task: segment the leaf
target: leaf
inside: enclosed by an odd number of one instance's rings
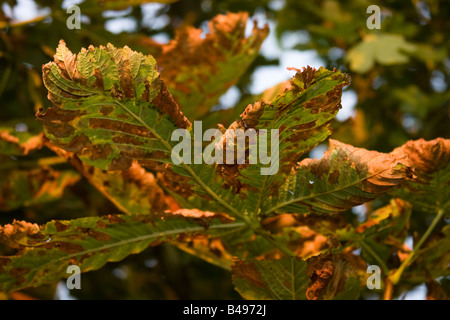
[[[149,214],[170,209],[174,210],[178,208],[174,200],[164,194],[163,190],[159,187],[153,174],[148,172],[137,163],[133,163],[127,171],[123,172],[114,171],[110,172],[98,169],[83,162],[74,154],[55,147],[50,145],[49,147],[59,155],[65,158],[71,164],[95,187],[113,203],[120,210],[128,215],[139,214]]]
[[[361,255],[368,264],[381,266],[382,272],[387,272],[389,263],[396,258],[409,253],[410,249],[405,246],[405,240],[409,230],[412,207],[409,203],[398,198],[391,199],[390,204],[380,208],[371,213],[367,220],[355,228],[349,226],[337,231],[338,236],[341,241],[347,241],[346,246],[352,245],[356,248],[361,248]]]
[[[450,276],[450,226],[446,224],[442,229],[434,238],[429,239],[427,246],[420,250],[418,254],[418,258],[410,268],[413,275],[418,275],[420,276],[427,275],[432,279],[436,279],[442,277]],[[417,276],[412,278],[417,278]]]
[[[421,210],[427,212],[436,213],[440,210],[445,210],[448,214],[450,210],[450,139],[437,138],[437,139],[429,141],[422,139],[408,142],[402,146],[394,150],[392,154],[406,155],[405,164],[413,168],[416,179],[406,182],[401,189],[395,190],[391,193],[411,203],[415,209]]]
[[[14,256],[0,257],[0,290],[5,291],[17,290],[28,287],[50,283],[67,276],[66,270],[69,265],[78,265],[83,272],[99,269],[107,262],[120,261],[128,255],[138,253],[151,245],[207,233],[213,235],[216,230],[242,227],[241,223],[223,223],[219,221],[231,221],[211,213],[207,213],[191,218],[188,210],[174,214],[168,213],[160,215],[137,215],[131,216],[123,215],[81,218],[68,221],[50,221],[36,232],[34,224],[30,233],[21,231],[22,226],[27,224],[23,222],[16,222],[12,225],[0,227],[0,235],[4,238],[13,235],[8,241],[14,241],[19,240],[20,252]]]
[[[223,187],[222,178],[214,173],[215,168],[211,165],[197,164],[190,165],[183,163],[176,165],[172,163],[171,152],[178,141],[171,141],[172,133],[178,128],[191,130],[191,125],[181,112],[155,69],[155,60],[150,56],[144,56],[128,48],[118,49],[111,45],[104,47],[84,49],[76,56],[69,51],[62,40],[55,55],[55,61],[43,66],[44,83],[49,91],[49,98],[54,104],[56,108],[50,108],[44,113],[39,113],[38,118],[43,124],[46,135],[54,146],[76,154],[82,161],[101,170],[117,171],[127,171],[134,161],[146,168],[157,171],[163,171],[166,183],[171,181],[175,188],[195,189],[196,193],[212,199],[214,203],[211,210],[232,213],[236,217],[240,216],[239,212],[232,204],[242,200],[233,196],[229,188]]]
[[[283,93],[290,85],[290,81],[286,81],[278,84],[266,90],[260,94],[245,96],[232,108],[215,110],[211,111],[202,118],[202,122],[205,128],[211,128],[217,126],[219,123],[225,127],[229,127],[230,124],[242,114],[248,105],[260,100],[266,101],[270,101],[274,100],[277,96]]]
[[[283,300],[306,300],[305,292],[309,284],[310,280],[306,273],[307,263],[299,258],[293,258],[278,260],[255,260],[239,261],[232,267],[233,283],[236,289],[245,299],[260,300],[274,299]]]
[[[0,154],[3,155],[19,156],[28,155],[32,151],[42,148],[43,144],[43,139],[44,135],[39,128],[38,132],[33,126],[34,123],[30,125],[29,121],[22,121],[18,120],[11,124],[7,123],[3,123],[0,127]]]
[[[273,151],[271,167],[264,165],[260,161],[256,164],[249,165],[248,154],[244,165],[220,165],[220,171],[229,184],[240,190],[249,189],[248,202],[250,212],[255,212],[260,208],[262,199],[266,198],[284,182],[291,169],[303,154],[307,152],[324,140],[330,135],[329,124],[336,115],[340,107],[342,88],[350,83],[348,76],[336,70],[330,71],[322,68],[318,70],[308,67],[302,70],[292,69],[298,71],[286,87],[283,92],[271,101],[262,100],[248,106],[241,115],[240,119],[231,124],[228,129],[248,131],[255,130],[261,140],[261,130],[267,130],[268,151],[272,148],[272,130],[278,133],[278,153],[275,148]],[[219,145],[223,142],[224,148],[236,148],[236,142],[227,140],[225,135]],[[269,172],[265,175],[261,174],[262,167]],[[260,158],[262,145],[258,144]]]
[[[267,25],[263,29],[258,29],[255,22],[252,33],[249,37],[244,36],[249,13],[241,12],[239,13],[228,13],[224,15],[218,15],[208,22],[209,32],[203,36],[201,29],[187,26],[182,27],[176,31],[175,39],[166,44],[161,46],[161,54],[156,57],[162,77],[175,99],[182,107],[183,113],[187,115],[189,119],[201,119],[212,107],[218,103],[220,97],[233,85],[237,82],[257,56],[261,45],[269,31]]]
[[[347,54],[346,60],[350,62],[350,68],[354,71],[360,73],[365,73],[371,69],[374,65],[376,61],[382,65],[391,65],[408,63],[409,59],[408,56],[404,54],[404,52],[409,53],[416,51],[416,46],[406,41],[401,35],[395,34],[384,34],[369,34],[364,37],[362,42],[359,43],[350,49]]]
[[[166,4],[173,3],[179,0],[85,0],[80,4],[80,8],[83,13],[87,13],[92,14],[98,13],[99,11],[114,10],[124,10],[131,6],[139,6],[148,3],[162,3]]]
[[[80,177],[77,173],[71,170],[60,171],[56,171],[52,169],[43,167],[30,170],[24,170],[16,169],[5,172],[0,176],[0,211],[7,211],[19,208],[25,206],[29,206],[53,201],[62,197],[64,190],[79,181]]]
[[[359,296],[360,288],[357,271],[362,265],[357,266],[350,260],[346,261],[343,255],[330,256],[322,255],[304,261],[297,257],[286,258],[277,260],[261,260],[249,259],[245,261],[237,261],[232,268],[233,283],[237,291],[246,299],[253,299],[300,300],[332,299],[335,297],[339,299],[354,298]]]
[[[129,168],[133,160],[150,167],[158,166],[155,162],[167,161],[170,155],[166,145],[162,141],[168,141],[173,130],[177,128],[185,128],[191,125],[180,111],[161,80],[155,68],[155,60],[150,56],[143,56],[126,47],[118,50],[110,44],[106,47],[84,49],[76,56],[71,53],[61,40],[54,61],[43,66],[44,83],[49,91],[49,98],[57,108],[50,108],[44,113],[39,113],[38,118],[43,124],[46,135],[54,145],[77,154],[85,162],[103,170],[125,170]]]
[[[404,157],[393,154],[385,154],[351,146],[334,140],[330,140],[330,147],[321,159],[306,159],[299,163],[292,174],[279,189],[271,201],[266,201],[264,209],[265,214],[280,213],[331,213],[345,210],[372,200],[403,182],[411,175],[407,167],[401,163]]]

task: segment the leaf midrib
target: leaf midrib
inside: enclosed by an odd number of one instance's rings
[[[319,193],[315,193],[308,196],[298,198],[294,198],[288,201],[283,202],[275,206],[264,212],[264,216],[265,215],[269,214],[281,208],[289,205],[293,203],[300,202],[317,197],[328,194],[341,191],[348,188],[352,187],[364,181],[372,178],[390,169],[389,167],[388,169],[384,169],[369,176],[359,179],[353,183],[346,185],[345,186]]]

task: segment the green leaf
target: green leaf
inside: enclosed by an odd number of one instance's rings
[[[354,245],[356,248],[361,246],[361,255],[367,263],[380,266],[385,275],[389,270],[387,266],[392,259],[398,254],[399,250],[403,251],[403,244],[408,233],[412,209],[411,205],[407,202],[397,198],[391,199],[390,204],[380,208],[371,213],[367,220],[355,229],[347,225],[347,228],[337,231],[340,241],[347,241],[347,245]]]
[[[239,261],[232,267],[233,283],[237,291],[246,299],[302,300],[333,299],[354,299],[359,297],[361,271],[366,268],[364,263],[354,261],[356,257],[349,255],[320,255],[305,261],[298,257],[293,257],[276,260],[266,259],[262,260],[250,259],[243,261]]]
[[[393,187],[405,181],[410,174],[408,168],[401,162],[404,157],[391,154],[386,154],[355,147],[330,139],[330,148],[321,159],[306,159],[299,163],[294,172],[277,191],[276,196],[264,203],[263,213],[267,214],[280,213],[331,213],[339,211],[343,211],[372,200],[388,191]]]
[[[156,167],[158,162],[167,162],[170,157],[168,142],[174,129],[190,127],[190,123],[183,115],[170,95],[155,68],[155,60],[150,56],[144,56],[128,48],[118,49],[111,45],[104,47],[84,49],[76,56],[71,53],[62,40],[55,56],[55,61],[43,66],[44,83],[49,91],[49,98],[57,108],[50,108],[44,113],[38,114],[39,121],[43,122],[45,134],[55,146],[74,152],[85,162],[98,168],[106,170],[127,170],[134,159],[150,167]]]
[[[61,40],[54,61],[43,66],[44,83],[49,91],[49,98],[56,106],[38,114],[38,119],[43,123],[45,134],[55,146],[74,153],[84,162],[99,169],[112,171],[116,170],[127,171],[134,161],[147,168],[165,172],[165,181],[169,184],[176,180],[175,188],[185,187],[188,193],[192,187],[196,192],[215,200],[216,207],[227,211],[237,217],[242,215],[231,204],[241,200],[233,196],[229,187],[223,186],[222,180],[214,171],[214,166],[201,164],[190,165],[186,164],[174,165],[171,158],[171,152],[178,141],[171,141],[171,136],[175,129],[190,129],[191,125],[181,112],[159,76],[154,59],[135,52],[128,48],[117,49],[110,44],[106,47],[84,49],[77,55],[72,54]]]
[[[310,280],[306,273],[307,263],[299,258],[293,257],[279,260],[250,260],[237,262],[232,268],[233,280],[236,289],[245,299],[260,300],[274,299],[283,300],[306,300],[305,292],[308,287]]]
[[[237,165],[231,166],[225,165],[221,167],[227,180],[238,188],[249,190],[248,201],[250,213],[260,210],[262,200],[266,198],[284,182],[291,169],[303,154],[307,152],[324,140],[330,135],[329,124],[336,115],[340,107],[342,88],[350,83],[348,76],[336,70],[330,71],[322,68],[318,70],[308,67],[301,70],[292,69],[298,72],[288,83],[284,84],[285,90],[280,94],[270,101],[262,100],[248,106],[242,114],[240,119],[231,124],[229,129],[248,131],[252,129],[259,133],[261,139],[260,130],[267,130],[268,152],[271,152],[272,130],[277,130],[279,137],[278,152],[274,148],[272,158],[274,163],[270,163],[271,167],[259,163],[249,165],[247,160],[245,165]],[[262,175],[261,171],[263,167],[268,171],[269,175]],[[230,148],[237,148],[232,142]],[[258,145],[260,153],[262,146]]]
[[[213,236],[216,230],[238,228],[242,227],[242,223],[221,223],[222,217],[209,213],[205,213],[196,217],[189,217],[189,210],[175,214],[126,216],[126,215],[81,218],[68,221],[51,221],[39,229],[34,225],[24,222],[15,222],[11,225],[0,227],[0,239],[4,242],[14,242],[20,249],[20,253],[15,256],[0,257],[0,290],[5,291],[18,290],[26,287],[37,286],[55,281],[68,276],[66,270],[69,265],[78,265],[83,272],[99,269],[107,262],[119,261],[131,254],[139,253],[148,246],[201,234],[209,234]]]
[[[364,37],[363,41],[351,48],[348,52],[346,58],[350,63],[350,68],[354,71],[360,73],[365,73],[371,69],[374,65],[376,61],[382,65],[388,65],[403,64],[409,62],[409,57],[404,53],[410,53],[416,51],[416,46],[406,41],[400,34],[369,34]]]
[[[424,263],[425,267],[428,271],[431,277],[436,278],[443,276],[450,276],[450,270],[449,266],[450,262],[450,254],[449,250],[450,246],[450,226],[448,225],[441,230],[439,238],[432,242],[425,248],[419,252],[419,256],[421,256]]]

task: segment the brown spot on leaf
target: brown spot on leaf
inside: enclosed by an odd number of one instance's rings
[[[79,252],[83,250],[83,248],[81,245],[74,243],[62,241],[58,241],[57,243],[56,241],[56,246],[60,248],[60,250],[61,250],[69,254],[71,254]]]
[[[318,256],[310,259],[307,269],[307,275],[311,278],[311,282],[306,292],[306,296],[308,300],[316,300],[320,299],[324,290],[328,284],[331,280],[333,276],[335,268],[331,258],[326,257],[322,256]]]
[[[126,221],[119,216],[117,215],[108,215],[104,218],[106,218],[110,224],[121,223],[125,223]]]
[[[158,95],[150,102],[153,104],[162,112],[168,115],[174,122],[178,128],[183,128],[185,129],[191,126],[191,125],[187,118],[183,114],[180,110],[178,105],[175,101],[162,80],[158,80],[160,81],[154,83],[159,85],[160,89]]]
[[[60,232],[66,231],[66,230],[70,229],[70,226],[62,223],[60,221],[56,220],[55,222],[55,226],[57,230],[58,234]]]
[[[99,112],[104,116],[106,116],[111,113],[114,109],[112,106],[102,106]]]
[[[232,267],[233,280],[237,278],[242,278],[249,282],[253,286],[266,289],[266,285],[262,279],[259,271],[254,263],[247,263],[244,261],[237,261]]]
[[[10,271],[10,275],[14,278],[16,279],[15,285],[19,285],[25,282],[26,280],[23,276],[27,274],[30,270],[29,268],[11,268]]]
[[[339,180],[339,178],[340,174],[338,170],[333,170],[335,171],[331,172],[328,178],[328,182],[332,185],[338,184]]]
[[[100,70],[99,69],[95,69],[93,73],[95,78],[95,87],[101,90],[104,90],[104,86],[102,74]]]
[[[91,229],[90,231],[89,229],[88,235],[96,240],[100,241],[104,241],[105,242],[110,240],[111,238],[112,237],[108,234],[102,232],[96,231]]]
[[[105,229],[109,226],[103,221],[101,220],[98,220],[96,224],[97,229],[98,228]]]

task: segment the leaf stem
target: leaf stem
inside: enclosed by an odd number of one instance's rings
[[[269,242],[275,247],[284,253],[288,256],[294,257],[298,256],[295,253],[285,246],[278,242],[274,240],[270,234],[264,230],[262,229],[258,229],[254,231],[264,238]]]
[[[374,258],[381,268],[382,269],[382,273],[386,275],[387,274],[389,273],[389,269],[382,259],[378,256],[375,251],[373,251],[371,247],[366,243],[365,244],[364,240],[361,240],[360,243],[361,247]]]
[[[437,214],[430,225],[417,244],[414,249],[403,262],[393,275],[389,276],[389,278],[393,285],[395,285],[399,282],[402,275],[405,270],[414,260],[417,256],[419,250],[427,239],[437,224],[441,219],[444,215],[445,211],[443,209],[439,209]]]
[[[384,282],[385,286],[385,289],[383,295],[383,300],[392,300],[393,292],[393,285],[391,281],[390,281],[388,277],[386,277]]]

